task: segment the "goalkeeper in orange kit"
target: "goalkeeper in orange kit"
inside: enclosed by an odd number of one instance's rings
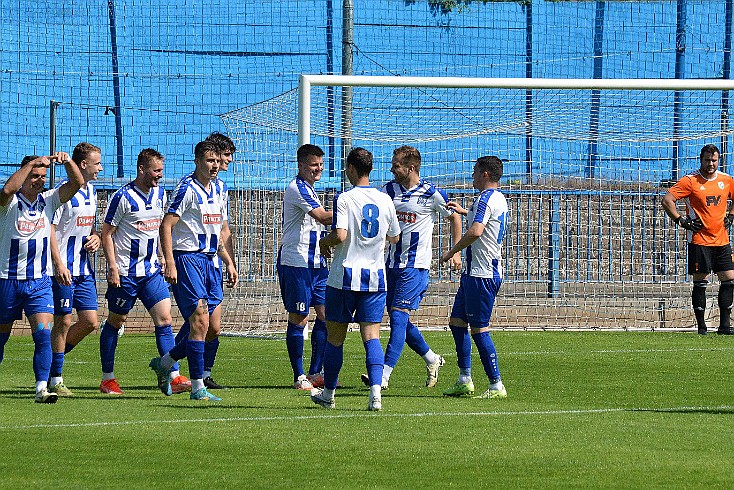
[[[715,145],[709,144],[702,148],[700,154],[700,168],[681,178],[662,199],[662,206],[670,218],[687,231],[688,245],[688,272],[693,278],[692,302],[699,334],[706,335],[707,329],[705,320],[706,290],[710,272],[716,273],[720,281],[718,304],[720,311],[720,322],[717,334],[734,335],[731,325],[731,311],[734,300],[734,265],[728,230],[734,222],[734,214],[728,210],[728,200],[734,201],[734,179],[729,175],[718,170],[720,151]],[[686,203],[686,211],[683,215],[677,210],[676,201],[684,199]]]

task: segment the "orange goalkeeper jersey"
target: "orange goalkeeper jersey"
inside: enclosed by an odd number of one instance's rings
[[[697,217],[703,222],[703,228],[699,231],[694,233],[688,232],[688,239],[690,243],[708,246],[722,246],[730,243],[728,233],[723,223],[726,214],[729,199],[734,200],[734,179],[728,174],[721,172],[717,172],[714,178],[710,180],[703,177],[698,170],[681,178],[669,191],[677,199],[686,199],[687,215],[693,219]]]

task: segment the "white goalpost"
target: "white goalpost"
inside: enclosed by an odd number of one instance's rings
[[[698,167],[698,153],[702,145],[713,143],[722,149],[722,169],[726,171],[731,131],[728,126],[729,92],[734,86],[730,80],[568,79],[502,79],[302,75],[297,89],[221,116],[238,149],[234,165],[235,187],[230,198],[242,284],[227,297],[224,319],[226,333],[256,335],[284,332],[285,316],[280,299],[274,266],[279,245],[281,192],[296,173],[295,153],[298,146],[308,142],[321,146],[326,153],[324,175],[316,187],[328,209],[334,192],[343,189],[342,162],[350,147],[363,146],[375,154],[374,185],[381,185],[392,178],[389,169],[393,149],[404,144],[415,146],[422,152],[421,176],[446,189],[451,198],[468,205],[472,200],[471,169],[478,156],[493,154],[503,159],[506,171],[501,184],[510,204],[510,225],[504,245],[505,279],[496,304],[493,329],[575,329],[683,330],[694,328],[686,266],[685,236],[664,214],[659,201],[673,181]],[[427,295],[412,319],[422,328],[445,328],[459,275],[441,267],[435,259]],[[447,225],[437,222],[434,247],[436,259],[449,245]],[[710,320],[716,322],[717,307],[709,308]]]

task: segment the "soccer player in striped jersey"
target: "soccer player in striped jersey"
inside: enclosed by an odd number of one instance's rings
[[[324,388],[314,388],[311,392],[311,401],[325,408],[335,408],[334,395],[338,377],[343,361],[343,345],[349,323],[358,322],[366,354],[366,366],[370,381],[370,393],[367,410],[378,411],[382,409],[381,386],[384,355],[380,342],[380,324],[384,315],[386,290],[384,252],[386,239],[394,245],[399,240],[400,228],[393,203],[389,196],[370,186],[369,175],[373,166],[373,155],[363,148],[354,148],[347,156],[345,173],[353,187],[334,197],[332,231],[319,242],[321,254],[328,258],[334,254],[327,282],[326,299],[327,342],[324,357]]]
[[[210,141],[202,141],[195,146],[195,172],[183,178],[178,184],[160,229],[161,245],[166,261],[165,278],[172,286],[173,293],[183,317],[189,320],[190,332],[187,340],[176,345],[174,350],[151,360],[150,366],[157,374],[159,387],[167,395],[166,374],[175,361],[185,355],[188,360],[192,389],[190,399],[217,401],[222,399],[208,392],[203,380],[205,340],[210,331],[219,332],[221,322],[221,304],[223,297],[221,286],[222,274],[216,266],[217,256],[222,259],[227,270],[228,285],[233,288],[237,282],[237,272],[233,261],[225,249],[220,246],[222,229],[228,218],[225,193],[218,176],[220,158],[220,150],[218,145]]]
[[[396,244],[390,244],[385,257],[387,272],[387,305],[390,321],[390,336],[385,352],[385,364],[383,368],[382,389],[388,389],[390,376],[398,361],[405,343],[425,360],[427,373],[426,386],[430,388],[437,383],[439,370],[444,364],[443,357],[433,352],[418,329],[410,320],[410,311],[417,309],[428,287],[432,250],[434,218],[437,214],[449,220],[452,244],[457,243],[461,236],[461,217],[447,207],[448,197],[445,191],[420,178],[421,154],[415,147],[403,146],[394,150],[391,171],[395,178],[381,189],[390,196],[395,206],[401,230],[401,240]],[[461,265],[460,253],[451,258],[451,266],[457,270]],[[362,382],[368,383],[368,375],[362,375]]]
[[[449,323],[456,347],[460,374],[456,383],[442,393],[446,396],[461,396],[474,394],[474,386],[471,374],[471,339],[473,339],[489,382],[489,388],[476,398],[506,398],[507,393],[501,379],[497,359],[497,353],[489,331],[489,326],[495,299],[503,279],[501,248],[508,220],[508,206],[505,198],[498,188],[503,171],[503,162],[496,156],[479,157],[474,167],[473,187],[480,192],[468,211],[453,201],[448,204],[450,208],[467,217],[467,230],[458,242],[441,257],[442,263],[450,260],[461,250],[466,249],[466,263],[454,301]]]
[[[288,323],[286,333],[286,345],[293,373],[294,389],[307,390],[323,386],[322,366],[326,337],[325,308],[324,303],[328,271],[325,260],[321,257],[318,242],[326,234],[325,227],[332,222],[332,212],[324,209],[313,187],[322,176],[324,152],[320,147],[306,143],[297,150],[298,174],[289,184],[284,193],[282,215],[282,238],[278,254],[277,271],[282,299],[288,315]],[[315,309],[316,317],[311,335],[311,360],[307,377],[304,371],[303,362],[304,332],[311,306]]]
[[[220,332],[210,329],[205,340],[204,353],[204,384],[207,389],[220,389],[225,388],[212,378],[212,372],[220,342],[219,340]],[[233,156],[236,150],[234,143],[228,136],[218,132],[214,132],[205,139],[219,146],[220,156],[219,172],[227,171],[229,165],[233,160]],[[230,257],[234,260],[233,242],[228,218],[222,222],[221,239],[221,245],[227,252]],[[189,319],[185,319],[183,324],[176,336],[176,345],[182,344],[188,338],[190,330]],[[221,178],[217,177],[217,186],[222,190],[225,201],[224,207],[228,216],[229,204],[229,198],[227,186]],[[221,271],[221,258],[215,261],[215,267]],[[222,280],[215,286],[221,289]]]
[[[115,192],[110,199],[106,208],[102,232],[102,244],[107,260],[107,276],[108,288],[106,294],[109,314],[100,334],[100,351],[103,375],[100,391],[109,394],[123,394],[114,374],[114,359],[119,330],[138,298],[142,301],[154,323],[157,349],[161,355],[169,351],[174,345],[174,337],[172,331],[171,303],[168,288],[161,271],[166,264],[159,260],[158,231],[161,225],[166,203],[166,193],[159,183],[163,176],[164,156],[154,149],[147,148],[139,153],[137,161],[137,175],[135,179]],[[178,366],[172,366],[170,389],[180,392],[190,390],[190,382],[178,372]]]
[[[36,383],[35,403],[56,403],[58,395],[47,390],[52,357],[50,330],[53,322],[53,293],[48,272],[49,240],[54,213],[78,191],[83,180],[76,163],[64,152],[59,152],[49,157],[28,156],[24,158],[19,169],[8,179],[0,192],[0,363],[3,358],[4,350],[14,323],[25,312],[29,322],[35,347],[33,357],[33,367]],[[47,168],[54,162],[60,162],[64,164],[68,179],[63,185],[51,190],[44,190]]]
[[[100,148],[87,142],[82,142],[75,146],[71,159],[77,163],[83,179],[82,186],[73,197],[56,211],[53,218],[50,237],[50,249],[54,273],[52,284],[54,300],[54,323],[51,330],[52,360],[49,383],[49,390],[60,396],[71,396],[72,392],[65,386],[62,374],[65,355],[96,327],[98,322],[98,305],[95,278],[90,256],[96,253],[100,246],[100,239],[95,230],[97,207],[97,193],[91,181],[95,180],[102,169]],[[77,310],[77,320],[72,326],[72,308]],[[58,186],[62,185],[68,180],[64,179]]]
[[[670,218],[687,231],[688,247],[688,273],[693,278],[692,303],[697,324],[698,335],[707,335],[707,327],[705,318],[706,296],[709,275],[712,271],[718,276],[720,283],[718,294],[718,302],[720,317],[717,333],[721,335],[733,335],[734,331],[731,327],[731,311],[734,298],[734,265],[728,230],[734,222],[734,210],[727,211],[729,200],[734,201],[734,179],[728,174],[718,171],[720,155],[719,148],[711,143],[702,147],[700,154],[700,169],[681,178],[662,199],[663,208]],[[678,212],[675,202],[683,198],[686,203],[686,210],[684,214]]]

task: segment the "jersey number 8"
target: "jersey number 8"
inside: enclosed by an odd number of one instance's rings
[[[379,208],[373,204],[366,204],[362,209],[361,234],[366,238],[373,238],[378,235],[379,229],[379,223],[378,219],[379,215]]]

